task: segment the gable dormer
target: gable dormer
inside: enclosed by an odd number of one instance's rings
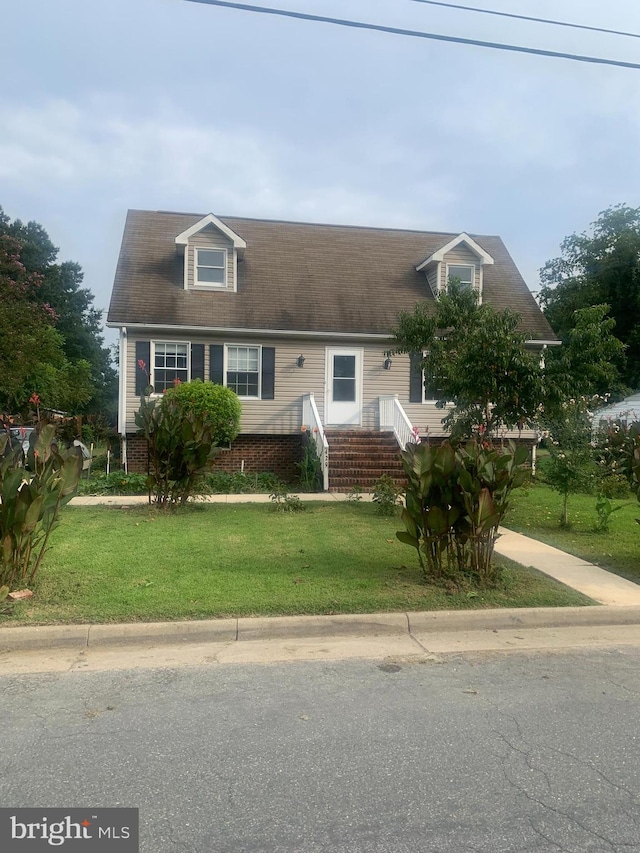
[[[480,302],[482,298],[483,270],[484,265],[494,265],[494,259],[477,243],[467,234],[463,232],[454,238],[416,266],[416,271],[424,273],[432,292],[436,297],[447,289],[448,284],[451,278],[459,279],[463,287],[473,288],[478,293]]]
[[[177,250],[184,254],[184,276],[183,285],[185,289],[233,292],[237,291],[237,263],[243,256],[247,243],[211,212],[175,238]]]

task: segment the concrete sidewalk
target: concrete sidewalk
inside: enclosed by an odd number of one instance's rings
[[[640,606],[640,586],[592,564],[549,545],[504,528],[500,528],[500,536],[496,543],[495,552],[525,566],[530,566],[566,585],[575,589],[602,604],[616,606]]]
[[[253,643],[321,638],[325,641],[344,638],[405,638],[414,640],[424,634],[449,634],[453,632],[496,632],[507,629],[525,630],[640,625],[640,586],[566,553],[520,534],[501,528],[495,552],[526,566],[530,566],[588,596],[603,606],[414,612],[362,615],[308,616],[200,620],[184,622],[8,627],[0,628],[0,652],[58,648],[81,650],[113,647],[200,644],[234,645],[241,640]],[[145,496],[85,497],[73,498],[70,504],[78,506],[130,506],[148,503]],[[209,503],[269,502],[269,495],[215,495],[206,499]],[[302,501],[345,501],[347,495],[332,493],[300,494]],[[371,500],[371,495],[363,495],[363,500]]]

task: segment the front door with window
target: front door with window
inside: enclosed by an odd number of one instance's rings
[[[360,425],[362,421],[362,349],[328,348],[327,353],[327,403],[325,419],[327,425]]]

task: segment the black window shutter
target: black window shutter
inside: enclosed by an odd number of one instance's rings
[[[262,347],[262,388],[261,399],[274,399],[275,383],[275,347]]]
[[[191,380],[198,379],[204,380],[204,344],[191,344]]]
[[[138,396],[142,395],[149,384],[149,374],[151,373],[150,356],[151,347],[149,341],[137,341],[135,351],[136,358],[135,381],[135,392]],[[144,362],[144,367],[140,366]]]
[[[224,361],[224,349],[223,345],[210,345],[210,364],[209,377],[210,381],[216,384],[223,385],[224,383],[223,369]]]
[[[409,399],[411,403],[423,403],[423,382],[422,365],[423,357],[421,352],[410,353],[410,376]]]

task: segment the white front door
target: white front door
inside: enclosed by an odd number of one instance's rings
[[[360,425],[362,421],[362,349],[346,348],[328,348],[326,354],[327,396],[327,401],[325,421],[327,425]]]

